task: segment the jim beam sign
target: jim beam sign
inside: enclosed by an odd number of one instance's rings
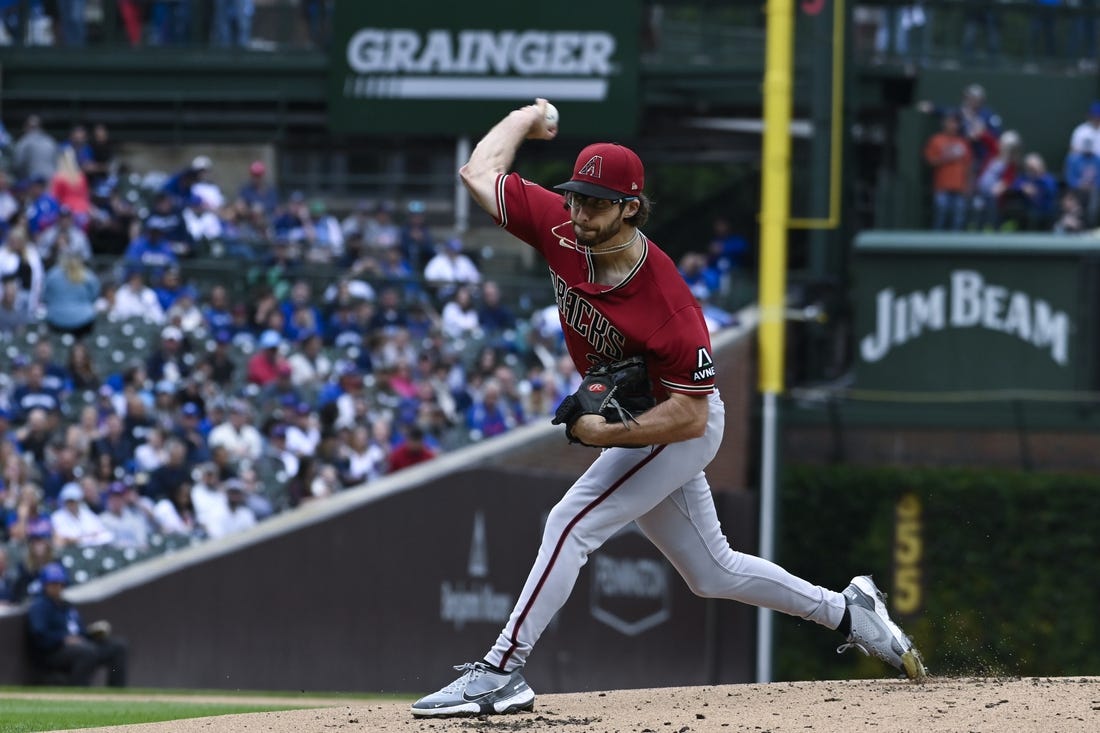
[[[554,102],[568,121],[570,134],[632,135],[636,128],[638,4],[627,0],[611,0],[602,5],[600,14],[580,13],[568,5],[538,6],[537,12],[511,2],[490,1],[447,5],[420,0],[399,3],[337,3],[329,98],[331,128],[342,132],[448,134],[483,133],[511,108],[543,96]]]
[[[927,269],[897,265],[892,278],[877,267],[862,271],[863,284],[857,296],[857,387],[907,390],[1073,389],[1077,374],[1074,368],[1076,323],[1066,287],[1051,289],[1048,278],[1034,277],[1035,271],[962,266],[933,273]]]

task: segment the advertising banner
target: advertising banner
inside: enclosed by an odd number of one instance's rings
[[[1076,390],[1092,388],[1091,296],[1094,268],[1085,264],[1091,253],[1060,238],[1013,235],[961,235],[949,242],[934,234],[867,233],[856,244],[854,304],[856,316],[854,340],[857,388],[928,391],[991,390]]]
[[[604,0],[598,13],[580,12],[569,4],[526,5],[498,0],[456,4],[411,0],[399,3],[336,2],[330,71],[329,104],[331,130],[346,133],[457,135],[483,133],[510,109],[542,96],[554,102],[573,135],[632,136],[637,126],[638,47],[641,5],[631,0]]]

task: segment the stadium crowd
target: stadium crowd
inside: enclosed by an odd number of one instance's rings
[[[556,306],[506,302],[499,282],[486,278],[459,238],[432,229],[424,202],[363,201],[338,218],[321,198],[279,193],[262,161],[253,161],[239,190],[227,193],[217,182],[211,157],[199,154],[172,173],[138,172],[119,159],[107,128],[74,125],[65,140],[55,140],[33,115],[16,139],[0,139],[0,484],[0,602],[21,602],[38,589],[41,569],[61,558],[76,583],[95,575],[75,567],[80,557],[105,556],[112,566],[178,545],[237,532],[267,518],[549,415],[580,380],[563,348]],[[733,320],[708,300],[729,288],[730,273],[743,263],[748,245],[720,219],[710,249],[683,257],[682,270],[716,328]],[[199,262],[217,262],[216,272],[189,269]]]
[[[173,175],[137,175],[116,159],[106,129],[74,127],[67,140],[57,141],[32,117],[7,151],[0,183],[0,468],[0,599],[19,603],[35,590],[38,570],[70,549],[106,546],[144,552],[165,537],[206,538],[234,532],[276,514],[548,415],[578,379],[560,347],[560,327],[552,307],[519,317],[456,238],[440,237],[428,226],[424,204],[363,203],[341,219],[328,212],[324,201],[295,192],[280,197],[258,160],[240,190],[227,195],[213,180],[211,159],[198,155]],[[215,251],[229,280],[188,278],[188,263]]]

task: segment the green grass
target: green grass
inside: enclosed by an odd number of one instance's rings
[[[0,687],[0,733],[16,733],[135,724],[219,715],[299,709],[311,706],[302,704],[304,698],[346,699],[350,702],[371,699],[376,700],[387,696],[344,693],[201,690],[127,689],[93,688],[82,689],[62,688],[26,688]],[[191,702],[184,699],[165,701],[144,699],[154,695],[167,695],[185,697],[211,696],[226,697],[271,698],[271,703],[258,704],[254,701],[214,703],[198,700]],[[20,699],[2,698],[4,693],[59,693],[75,699]],[[126,699],[103,699],[105,695],[123,695]]]

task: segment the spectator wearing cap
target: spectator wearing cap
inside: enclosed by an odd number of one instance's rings
[[[43,568],[55,559],[52,530],[48,517],[38,517],[31,525],[25,536],[25,548],[15,564],[14,582],[12,589],[12,600],[16,603],[22,603],[29,597],[41,592],[40,574]]]
[[[52,195],[49,190],[49,180],[41,177],[35,177],[28,181],[26,194],[24,198],[24,212],[27,230],[32,237],[36,237],[48,228],[56,224],[60,214],[60,204]]]
[[[238,367],[231,349],[232,340],[231,333],[226,330],[219,330],[214,333],[213,342],[213,348],[202,357],[197,366],[198,373],[203,376],[205,380],[214,384],[223,389],[233,384],[234,374]]]
[[[42,569],[40,576],[42,591],[32,602],[27,611],[27,625],[30,650],[36,666],[41,669],[65,673],[67,685],[89,686],[98,668],[107,669],[107,685],[113,687],[126,686],[128,649],[124,641],[110,636],[110,625],[102,621],[86,627],[78,610],[64,599],[62,593],[68,582],[67,574],[61,563],[50,563]]]
[[[165,315],[154,290],[146,284],[145,269],[139,264],[130,263],[125,272],[124,281],[117,289],[107,312],[107,318],[112,321],[142,320],[148,323],[160,325],[165,322]]]
[[[250,208],[260,206],[267,217],[272,217],[278,205],[279,199],[277,190],[267,179],[267,168],[263,161],[255,160],[248,166],[249,178],[240,188],[238,192],[238,198],[242,199]]]
[[[178,266],[179,257],[191,253],[192,244],[182,217],[174,206],[172,198],[163,192],[156,195],[152,209],[142,222],[142,230],[137,237],[130,242],[123,256],[125,264],[142,266],[154,284],[158,283],[167,269]]]
[[[1077,125],[1072,131],[1068,148],[1072,151],[1085,151],[1100,155],[1100,99],[1090,103],[1086,119]]]
[[[210,250],[213,244],[222,239],[224,234],[222,222],[216,211],[199,195],[192,193],[187,199],[181,215],[191,242],[204,251]]]
[[[13,171],[17,178],[24,179],[40,178],[48,180],[56,170],[59,147],[57,141],[44,130],[39,115],[31,115],[25,121],[22,134],[14,144],[12,166]]]
[[[298,456],[288,449],[287,444],[288,425],[284,422],[276,422],[271,425],[268,431],[268,439],[265,444],[261,461],[273,467],[274,473],[289,477],[297,474],[300,462]]]
[[[45,265],[55,264],[63,254],[70,253],[79,257],[86,262],[91,261],[93,254],[88,236],[75,220],[72,209],[62,204],[59,210],[59,217],[56,223],[39,234],[36,240],[38,251]]]
[[[263,439],[258,429],[250,423],[251,412],[246,402],[234,398],[229,405],[227,419],[214,427],[208,437],[208,444],[213,452],[220,447],[225,449],[228,461],[232,464],[238,464],[242,461],[255,461],[261,456],[263,448]]]
[[[79,340],[93,332],[98,316],[96,305],[101,286],[96,273],[86,266],[84,259],[73,253],[65,253],[45,275],[42,300],[45,307],[45,321],[50,330],[59,334],[70,334]]]
[[[287,296],[279,304],[279,309],[283,316],[283,334],[292,341],[296,341],[300,332],[305,331],[316,331],[320,329],[322,324],[322,316],[319,308],[315,305],[311,286],[306,280],[298,280],[293,283]]]
[[[466,284],[475,285],[481,281],[481,274],[471,259],[463,253],[463,242],[457,237],[448,240],[428,263],[424,269],[424,279],[433,290],[438,303],[442,303],[451,297],[460,285]]]
[[[328,212],[325,202],[319,198],[315,198],[310,203],[308,209],[308,216],[305,222],[305,238],[308,245],[306,252],[306,259],[313,262],[328,263],[340,262],[343,258],[345,251],[345,240],[339,221]]]
[[[122,264],[125,279],[135,270],[141,272],[150,286],[159,286],[167,270],[178,267],[178,258],[166,235],[166,223],[162,220],[148,217],[143,223],[141,233],[131,241],[123,255]],[[158,310],[164,310],[158,304]]]
[[[248,494],[244,482],[238,478],[231,478],[224,482],[224,488],[227,504],[227,510],[217,531],[213,536],[223,536],[243,531],[257,525],[257,516],[248,503]]]
[[[213,180],[213,162],[207,155],[199,155],[193,159],[191,168],[195,173],[195,179],[188,196],[182,197],[185,201],[192,196],[198,196],[207,208],[216,211],[225,205],[225,197],[220,188]]]
[[[172,435],[181,440],[186,447],[187,463],[191,465],[209,461],[211,456],[207,440],[207,431],[204,421],[203,410],[197,402],[187,400],[182,403],[171,428]]]
[[[174,325],[168,325],[163,328],[160,335],[160,343],[158,348],[147,357],[145,364],[147,376],[155,382],[165,381],[175,385],[190,376],[192,368],[192,359],[189,355],[189,349],[181,329]]]
[[[106,509],[99,516],[103,525],[113,536],[112,544],[117,547],[142,550],[148,547],[148,541],[150,526],[149,520],[138,507],[140,503],[137,493],[122,482],[116,481],[109,485],[106,494]]]
[[[166,310],[166,318],[168,322],[177,325],[185,335],[192,335],[203,327],[205,320],[197,301],[198,296],[195,287],[189,284],[183,286],[178,292],[172,303]]]
[[[310,405],[304,402],[298,402],[287,416],[286,439],[286,448],[299,457],[315,455],[321,440],[321,434],[312,409]]]
[[[282,337],[276,330],[269,329],[262,332],[257,343],[257,352],[250,357],[247,363],[247,378],[249,382],[263,387],[277,380],[281,370],[289,370],[289,365],[280,352],[283,341]]]
[[[59,508],[52,513],[50,518],[54,533],[55,546],[60,547],[74,546],[81,547],[92,547],[111,543],[114,539],[112,534],[103,523],[101,519],[86,503],[84,491],[78,483],[70,482],[61,489],[59,496]]]
[[[37,317],[45,275],[44,267],[37,249],[32,245],[28,231],[22,227],[12,227],[0,249],[0,278],[14,277],[25,300],[28,314],[33,317]]]
[[[196,521],[210,537],[217,536],[229,507],[222,484],[219,478],[217,466],[212,462],[205,462],[195,466],[192,472],[191,501],[194,509]]]

